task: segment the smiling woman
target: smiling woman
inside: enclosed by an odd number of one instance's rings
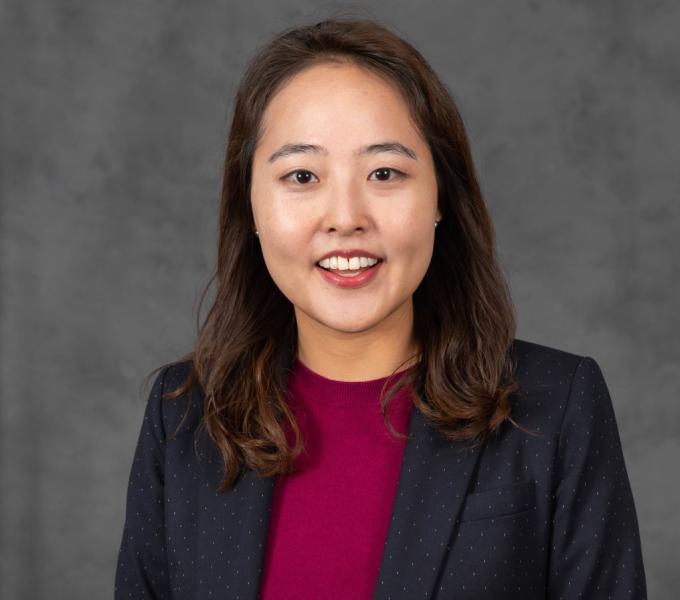
[[[312,369],[341,380],[359,380],[388,375],[417,344],[410,326],[400,326],[413,322],[412,296],[422,281],[431,262],[434,240],[434,223],[441,219],[437,196],[437,177],[428,144],[410,117],[408,106],[398,88],[388,79],[347,61],[317,63],[292,76],[273,94],[263,114],[252,166],[251,203],[265,265],[277,287],[294,306],[299,358]],[[323,253],[339,258],[328,273],[314,267]],[[360,269],[359,257],[379,257],[382,262],[350,277],[349,273]],[[381,352],[365,352],[366,345],[381,346]],[[305,179],[290,179],[291,172]]]
[[[497,260],[493,226],[478,184],[463,121],[445,86],[414,47],[375,21],[332,19],[283,31],[263,47],[248,67],[238,88],[224,166],[216,271],[217,293],[190,354],[161,368],[150,393],[130,475],[125,524],[116,574],[116,598],[356,598],[522,598],[645,598],[645,580],[635,510],[612,405],[601,370],[594,359],[515,338],[515,317],[508,286]]]

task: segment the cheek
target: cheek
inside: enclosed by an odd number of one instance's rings
[[[384,235],[386,239],[387,248],[392,249],[392,253],[399,256],[403,259],[421,260],[423,256],[431,256],[434,240],[434,220],[423,220],[423,210],[419,213],[410,212],[404,216],[395,217],[384,230]]]
[[[304,265],[307,259],[303,244],[295,238],[292,234],[273,229],[268,225],[266,240],[261,243],[262,251],[265,262],[270,270],[274,269],[278,272],[284,275],[295,272],[300,266]]]
[[[251,185],[251,208],[256,221],[262,230],[266,229],[268,233],[267,238],[273,241],[277,237],[294,236],[302,226],[304,220],[300,214],[299,205],[286,194],[282,194],[280,188],[276,183],[263,177],[253,177]]]
[[[287,253],[284,247],[280,248],[268,246],[266,250],[263,246],[263,258],[269,275],[278,289],[291,303],[296,304],[299,300],[300,290],[305,288],[302,284],[301,269],[299,265],[291,261],[295,260]]]
[[[260,240],[263,257],[267,269],[271,277],[279,289],[290,299],[305,288],[306,281],[313,268],[308,239],[304,231],[298,227],[292,226],[286,221],[276,219],[266,223],[266,236]]]
[[[266,239],[281,252],[286,252],[292,254],[308,248],[308,240],[311,234],[310,229],[312,225],[310,217],[304,213],[303,207],[296,205],[295,201],[285,197],[280,197],[273,193],[269,195],[265,201],[261,203],[259,212],[261,217],[260,222],[267,233]]]
[[[393,251],[392,255],[396,267],[403,266],[404,277],[408,278],[411,285],[415,284],[417,286],[424,276],[431,262],[434,245],[434,234],[421,219],[420,222],[412,222],[408,236],[401,237],[393,242]],[[434,223],[431,227],[434,231]]]

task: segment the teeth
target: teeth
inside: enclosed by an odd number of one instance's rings
[[[318,262],[317,264],[324,268],[334,270],[354,270],[375,265],[379,261],[376,259],[360,256],[362,257],[352,257],[349,259],[342,257],[336,257],[334,256]]]

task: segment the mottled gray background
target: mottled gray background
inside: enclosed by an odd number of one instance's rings
[[[265,38],[284,27],[352,5],[307,2],[50,1],[5,0],[0,4],[2,80],[0,190],[1,510],[0,596],[4,599],[77,599],[110,597],[123,522],[127,480],[145,401],[144,376],[153,368],[188,351],[194,334],[197,300],[214,258],[221,165],[233,95],[246,61]],[[520,338],[594,357],[603,369],[613,400],[639,516],[650,598],[670,599],[677,594],[680,485],[676,476],[680,459],[680,362],[679,291],[680,3],[669,1],[468,1],[452,2],[375,2],[353,13],[382,19],[419,48],[447,83],[464,116],[486,198],[497,227],[499,249],[517,305]]]

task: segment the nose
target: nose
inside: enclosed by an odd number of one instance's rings
[[[372,218],[369,213],[368,204],[359,186],[350,180],[345,183],[337,183],[330,189],[325,206],[324,223],[324,230],[336,232],[342,236],[351,235],[358,231],[366,231],[370,225]]]

